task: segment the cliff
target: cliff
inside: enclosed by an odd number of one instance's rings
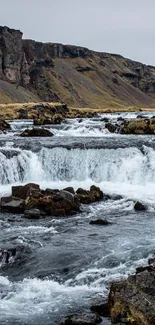
[[[145,107],[155,106],[155,67],[145,65],[125,58],[119,55],[104,53],[100,53],[80,47],[67,45],[36,42],[32,40],[22,40],[22,32],[6,27],[0,27],[0,102],[3,103],[35,101],[62,101],[73,107],[90,107],[94,108],[122,106],[133,106],[133,105]]]

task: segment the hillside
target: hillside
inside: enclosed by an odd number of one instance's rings
[[[48,43],[42,43],[29,40],[22,40],[22,32],[6,27],[0,27],[0,103],[22,102],[55,101],[64,102],[70,106],[75,107],[90,107],[94,108],[128,106],[155,107],[155,67],[145,65],[125,58],[119,55],[95,52],[85,48],[67,45]]]

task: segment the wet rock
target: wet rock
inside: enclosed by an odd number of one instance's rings
[[[68,188],[64,188],[63,190],[71,193],[75,195],[75,191],[73,187],[66,187]]]
[[[146,271],[150,272],[151,271],[153,270],[153,266],[149,265],[147,266],[141,266],[136,268],[136,274]]]
[[[43,196],[42,195],[40,190],[40,186],[37,184],[33,183],[29,183],[23,186],[13,186],[12,189],[12,196],[15,197],[23,199],[27,199],[25,198],[32,196],[36,198],[37,197]]]
[[[24,208],[25,204],[24,205],[24,200],[20,199],[10,196],[8,197],[2,197],[1,200],[1,210],[11,213],[20,213],[24,212]]]
[[[96,185],[92,185],[90,188],[90,190],[85,190],[81,188],[78,188],[76,192],[77,194],[77,196],[80,202],[84,204],[87,204],[99,201],[103,199],[103,192],[99,189],[101,188],[94,186]]]
[[[154,255],[148,259],[148,264],[150,265],[154,263],[155,263],[155,255]]]
[[[52,196],[59,192],[59,189],[50,189],[48,188],[44,191],[42,191],[45,196],[51,196],[54,197]]]
[[[48,130],[47,129],[39,128],[38,129],[36,128],[34,129],[27,129],[22,133],[19,135],[22,137],[52,137],[54,134]]]
[[[58,198],[59,193],[58,193],[53,196],[46,196],[38,198],[28,197],[25,202],[25,206],[26,210],[37,209],[41,210],[41,214],[44,213],[44,215],[53,216],[65,216],[72,215],[78,212],[80,208],[79,201],[78,203],[75,199],[73,202],[73,198],[69,197],[69,199],[67,199],[61,195]],[[55,196],[57,196],[57,199],[55,199]],[[66,192],[69,194],[72,194],[68,192]]]
[[[111,198],[110,199],[118,201],[116,200],[120,200],[124,198],[120,195],[113,195],[109,197]]]
[[[109,222],[105,219],[99,219],[95,220],[91,220],[89,224],[91,225],[95,225],[106,226],[111,224],[111,222]]]
[[[146,208],[143,204],[138,201],[137,201],[134,206],[134,209],[137,211],[145,211],[146,209]]]
[[[155,304],[155,267],[149,266],[143,270],[125,280],[115,283],[113,283],[110,289],[109,298],[109,303],[110,313],[112,324],[125,324],[146,325],[151,325],[155,324],[155,312],[154,308]]]
[[[24,212],[24,216],[28,219],[39,219],[41,217],[41,213],[39,209],[31,209],[29,210],[25,210]]]
[[[102,322],[102,318],[100,316],[96,315],[89,313],[91,314],[76,315],[78,314],[74,315],[71,315],[67,317],[60,322],[60,325],[94,325],[98,324]]]
[[[27,255],[31,252],[31,250],[27,245],[26,247],[21,245],[16,246],[14,245],[6,245],[3,247],[2,245],[0,248],[0,263],[1,265],[7,267],[10,263],[11,265],[15,262],[19,262],[20,263],[26,256]],[[5,269],[1,269],[1,271],[5,271]]]
[[[67,191],[63,190],[62,190],[58,192],[53,198],[55,202],[58,202],[64,200],[64,199],[67,200],[73,204],[74,202],[75,195]]]
[[[101,118],[100,121],[107,122],[109,122],[109,118],[105,117],[103,118]]]
[[[115,133],[118,127],[118,126],[111,123],[107,123],[105,124],[105,128],[107,128],[110,133]]]
[[[0,132],[4,132],[10,130],[11,130],[10,124],[4,120],[1,120],[0,118]]]
[[[118,117],[117,121],[122,121],[123,123],[124,119],[122,117]]]
[[[101,301],[96,304],[92,306],[91,306],[90,310],[95,313],[99,314],[101,316],[106,317],[110,317],[110,314],[108,302],[104,301],[106,302],[101,302]]]

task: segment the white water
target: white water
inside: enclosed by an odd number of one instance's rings
[[[37,182],[48,181],[85,181],[89,179],[98,183],[103,182],[126,183],[136,185],[144,185],[148,182],[155,184],[155,166],[154,162],[155,158],[155,151],[151,148],[143,147],[143,153],[138,148],[110,149],[74,149],[68,150],[64,148],[58,148],[48,149],[44,148],[37,154],[30,151],[22,150],[18,149],[17,153],[10,158],[7,158],[4,153],[0,152],[0,184],[9,184],[24,181],[22,182],[33,181]],[[8,147],[7,151],[14,152],[14,149]]]
[[[92,297],[100,295],[107,295],[109,282],[124,277],[134,272],[136,267],[147,263],[148,254],[154,250],[155,244],[154,233],[155,223],[150,212],[155,210],[155,151],[151,148],[143,147],[143,152],[135,147],[120,149],[74,149],[68,150],[64,148],[43,149],[37,153],[26,150],[15,150],[11,148],[5,148],[6,152],[18,152],[9,159],[3,150],[0,154],[0,175],[1,193],[7,194],[10,190],[12,184],[32,182],[40,183],[42,187],[61,188],[71,185],[75,187],[89,188],[91,184],[99,185],[104,192],[111,194],[123,194],[124,198],[117,201],[110,200],[88,207],[88,213],[74,217],[71,226],[68,219],[65,226],[67,230],[66,234],[57,230],[57,224],[63,220],[55,220],[48,228],[46,222],[41,225],[35,224],[5,223],[6,228],[2,231],[6,239],[13,241],[16,236],[16,242],[36,247],[46,247],[46,239],[54,237],[53,246],[47,246],[47,250],[52,250],[56,244],[56,256],[60,245],[59,237],[63,238],[61,249],[65,251],[69,248],[72,255],[72,248],[75,244],[75,250],[80,250],[78,246],[81,241],[84,247],[90,235],[98,235],[99,230],[95,228],[88,229],[88,233],[79,235],[78,228],[85,217],[85,223],[81,229],[89,227],[89,220],[95,216],[104,217],[115,214],[119,215],[114,221],[116,228],[113,233],[111,225],[105,232],[103,228],[103,238],[91,237],[91,241],[87,244],[92,252],[92,261],[88,266],[80,267],[78,274],[65,281],[32,278],[30,272],[30,278],[26,278],[22,281],[9,281],[6,277],[0,276],[0,321],[2,325],[9,323],[16,319],[30,323],[34,318],[34,324],[46,324],[46,320],[40,321],[40,317],[51,311],[53,315],[60,313],[60,306],[63,310],[64,314],[68,314],[70,306],[84,305],[85,301],[91,301]],[[98,134],[96,130],[81,125],[78,129],[75,125],[66,130],[56,130],[57,135],[87,135]],[[149,209],[147,222],[143,215],[132,216],[133,210],[133,201],[137,199],[144,201]],[[76,219],[79,224],[76,230],[76,237],[70,238],[74,232]],[[80,253],[87,262],[87,256],[83,247]],[[99,259],[94,258],[101,246],[101,254]],[[116,260],[118,265],[109,265],[109,261]],[[98,248],[92,246],[96,240]],[[108,254],[104,252],[108,246]],[[37,244],[33,246],[32,240]],[[108,235],[105,241],[106,231]],[[17,125],[16,130],[21,128]],[[120,229],[121,221],[123,225]]]
[[[151,148],[143,146],[143,152],[137,148],[99,149],[74,149],[68,150],[64,148],[57,148],[49,149],[43,148],[39,153],[34,153],[30,151],[10,148],[5,148],[6,152],[10,151],[13,154],[15,150],[15,155],[11,155],[11,158],[7,158],[3,150],[0,154],[0,184],[4,186],[1,188],[1,193],[8,193],[8,187],[6,185],[17,183],[36,182],[42,185],[42,187],[61,187],[73,184],[76,188],[80,186],[88,188],[93,182],[101,186],[105,192],[121,193],[130,197],[136,197],[148,199],[150,202],[155,200],[155,151]],[[147,193],[145,187],[147,185]]]

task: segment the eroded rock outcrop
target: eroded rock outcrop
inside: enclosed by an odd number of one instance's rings
[[[24,86],[29,83],[30,78],[26,59],[23,49],[22,33],[18,30],[11,29],[7,27],[0,27],[0,75],[3,79],[16,84],[23,84]]]
[[[1,103],[5,103],[7,97],[14,102],[32,101],[38,99],[49,102],[62,100],[73,107],[91,107],[96,108],[105,107],[114,108],[114,98],[117,107],[137,105],[135,106],[151,107],[154,103],[155,81],[155,68],[144,64],[127,59],[119,55],[96,52],[83,47],[51,43],[44,43],[31,40],[22,40],[22,33],[17,30],[11,29],[7,27],[0,27],[0,76],[1,86],[3,94],[0,98]],[[11,83],[16,85],[12,87]]]

